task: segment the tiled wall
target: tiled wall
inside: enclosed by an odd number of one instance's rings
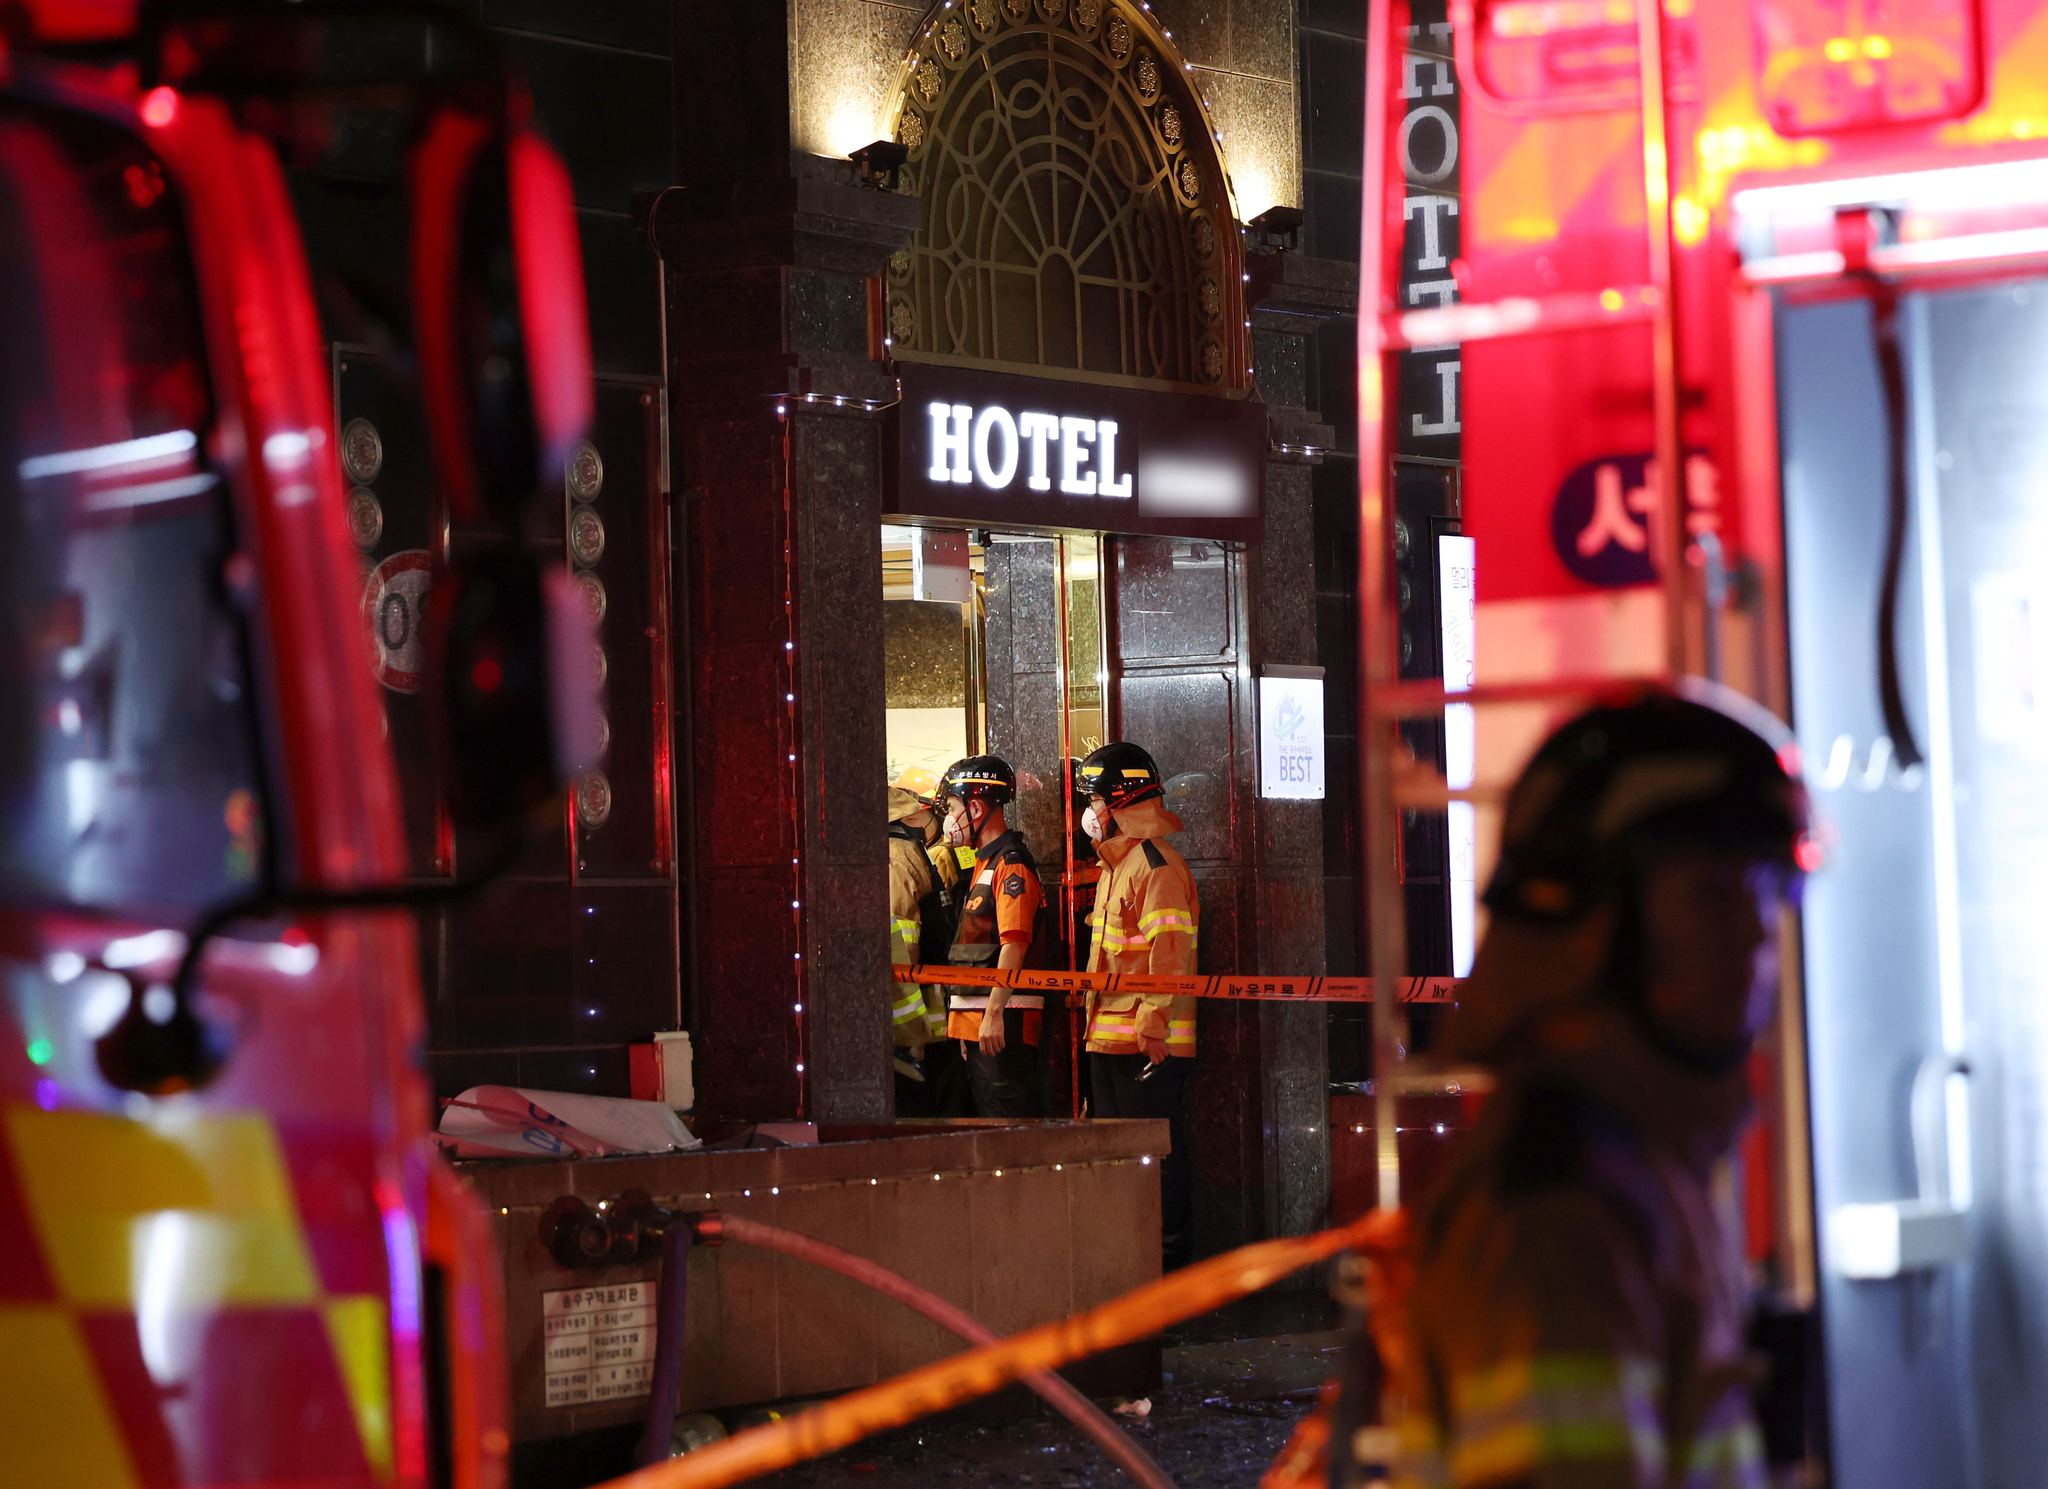
[[[1152,0],[1151,11],[1191,68],[1190,76],[1224,136],[1223,152],[1237,195],[1240,215],[1249,219],[1273,204],[1297,205],[1302,201],[1297,103],[1294,0]],[[881,136],[890,91],[898,84],[901,63],[932,6],[898,0],[788,0],[794,10],[790,54],[793,141],[798,150],[840,158]]]
[[[531,88],[537,124],[563,156],[572,178],[588,295],[599,417],[592,436],[605,462],[605,487],[594,504],[608,531],[605,554],[594,568],[611,596],[600,636],[608,659],[613,812],[603,827],[578,834],[574,876],[565,833],[537,846],[502,885],[448,916],[421,917],[430,1011],[430,1063],[437,1093],[445,1096],[482,1081],[622,1095],[628,1091],[626,1047],[678,1022],[674,879],[654,854],[661,804],[653,788],[652,623],[655,585],[664,581],[659,460],[660,309],[658,263],[632,219],[634,193],[657,191],[674,181],[672,0],[462,0],[460,7],[487,25]]]

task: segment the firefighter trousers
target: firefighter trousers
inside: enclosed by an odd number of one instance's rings
[[[1168,1056],[1148,1079],[1138,1079],[1150,1063],[1142,1053],[1110,1054],[1088,1053],[1092,1114],[1097,1118],[1164,1119],[1169,1123],[1171,1150],[1159,1162],[1161,1192],[1162,1264],[1166,1271],[1189,1265],[1193,1258],[1193,1176],[1188,1141],[1187,1109],[1196,1060],[1192,1057]]]
[[[1041,1049],[1025,1042],[1022,1011],[1006,1007],[1000,1012],[1004,1020],[1005,1049],[993,1056],[983,1052],[978,1042],[962,1041],[976,1115],[985,1118],[1041,1118],[1044,1113]]]
[[[911,1081],[899,1072],[895,1077],[896,1113],[899,1117],[952,1118],[974,1116],[974,1103],[967,1069],[960,1051],[959,1041],[941,1037],[925,1046],[922,1059],[924,1082]]]

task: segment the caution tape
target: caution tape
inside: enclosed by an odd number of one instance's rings
[[[1373,1002],[1373,979],[1328,977],[1179,976],[959,967],[948,965],[896,965],[891,970],[896,981],[952,987],[1007,988],[1068,994],[1069,1006],[1078,1006],[1088,992],[1285,1001]],[[1438,1004],[1456,1002],[1461,980],[1443,976],[1419,976],[1400,979],[1399,1003]]]

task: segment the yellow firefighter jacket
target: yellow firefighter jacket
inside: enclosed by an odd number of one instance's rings
[[[1389,1393],[1400,1445],[1395,1489],[1761,1489],[1765,1466],[1746,1388],[1743,1272],[1710,1198],[1711,1169],[1730,1148],[1747,1106],[1742,1072],[1710,1077],[1682,1068],[1654,1048],[1621,1008],[1581,998],[1496,1021],[1493,1048],[1470,1038],[1470,1011],[1487,1020],[1483,995],[1469,995],[1448,1040],[1452,1055],[1493,1065],[1502,1080],[1467,1147],[1416,1220],[1413,1282],[1406,1296],[1406,1357]]]
[[[1097,845],[1104,873],[1096,889],[1089,972],[1195,975],[1200,899],[1190,870],[1183,856],[1162,838],[1183,828],[1180,820],[1153,802],[1117,812],[1118,833]],[[1086,1049],[1094,1053],[1139,1053],[1142,1038],[1164,1039],[1170,1055],[1191,1057],[1196,1053],[1195,998],[1088,993]]]
[[[891,956],[893,965],[909,965],[919,962],[923,909],[935,890],[934,869],[923,848],[921,835],[908,836],[892,830],[889,840],[889,888],[892,925]],[[917,984],[891,982],[893,1044],[915,1050],[944,1033],[945,1020],[939,992]]]

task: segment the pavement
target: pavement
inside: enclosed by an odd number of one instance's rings
[[[1163,1353],[1164,1388],[1151,1396],[1148,1416],[1115,1418],[1156,1460],[1177,1485],[1219,1489],[1253,1489],[1324,1381],[1336,1370],[1343,1336],[1333,1329],[1271,1337],[1170,1344]],[[1024,1486],[1028,1489],[1092,1489],[1129,1483],[1086,1438],[1059,1416],[1045,1412],[1000,1423],[930,1422],[869,1439],[844,1451],[756,1482],[785,1489],[966,1489],[970,1486]]]

